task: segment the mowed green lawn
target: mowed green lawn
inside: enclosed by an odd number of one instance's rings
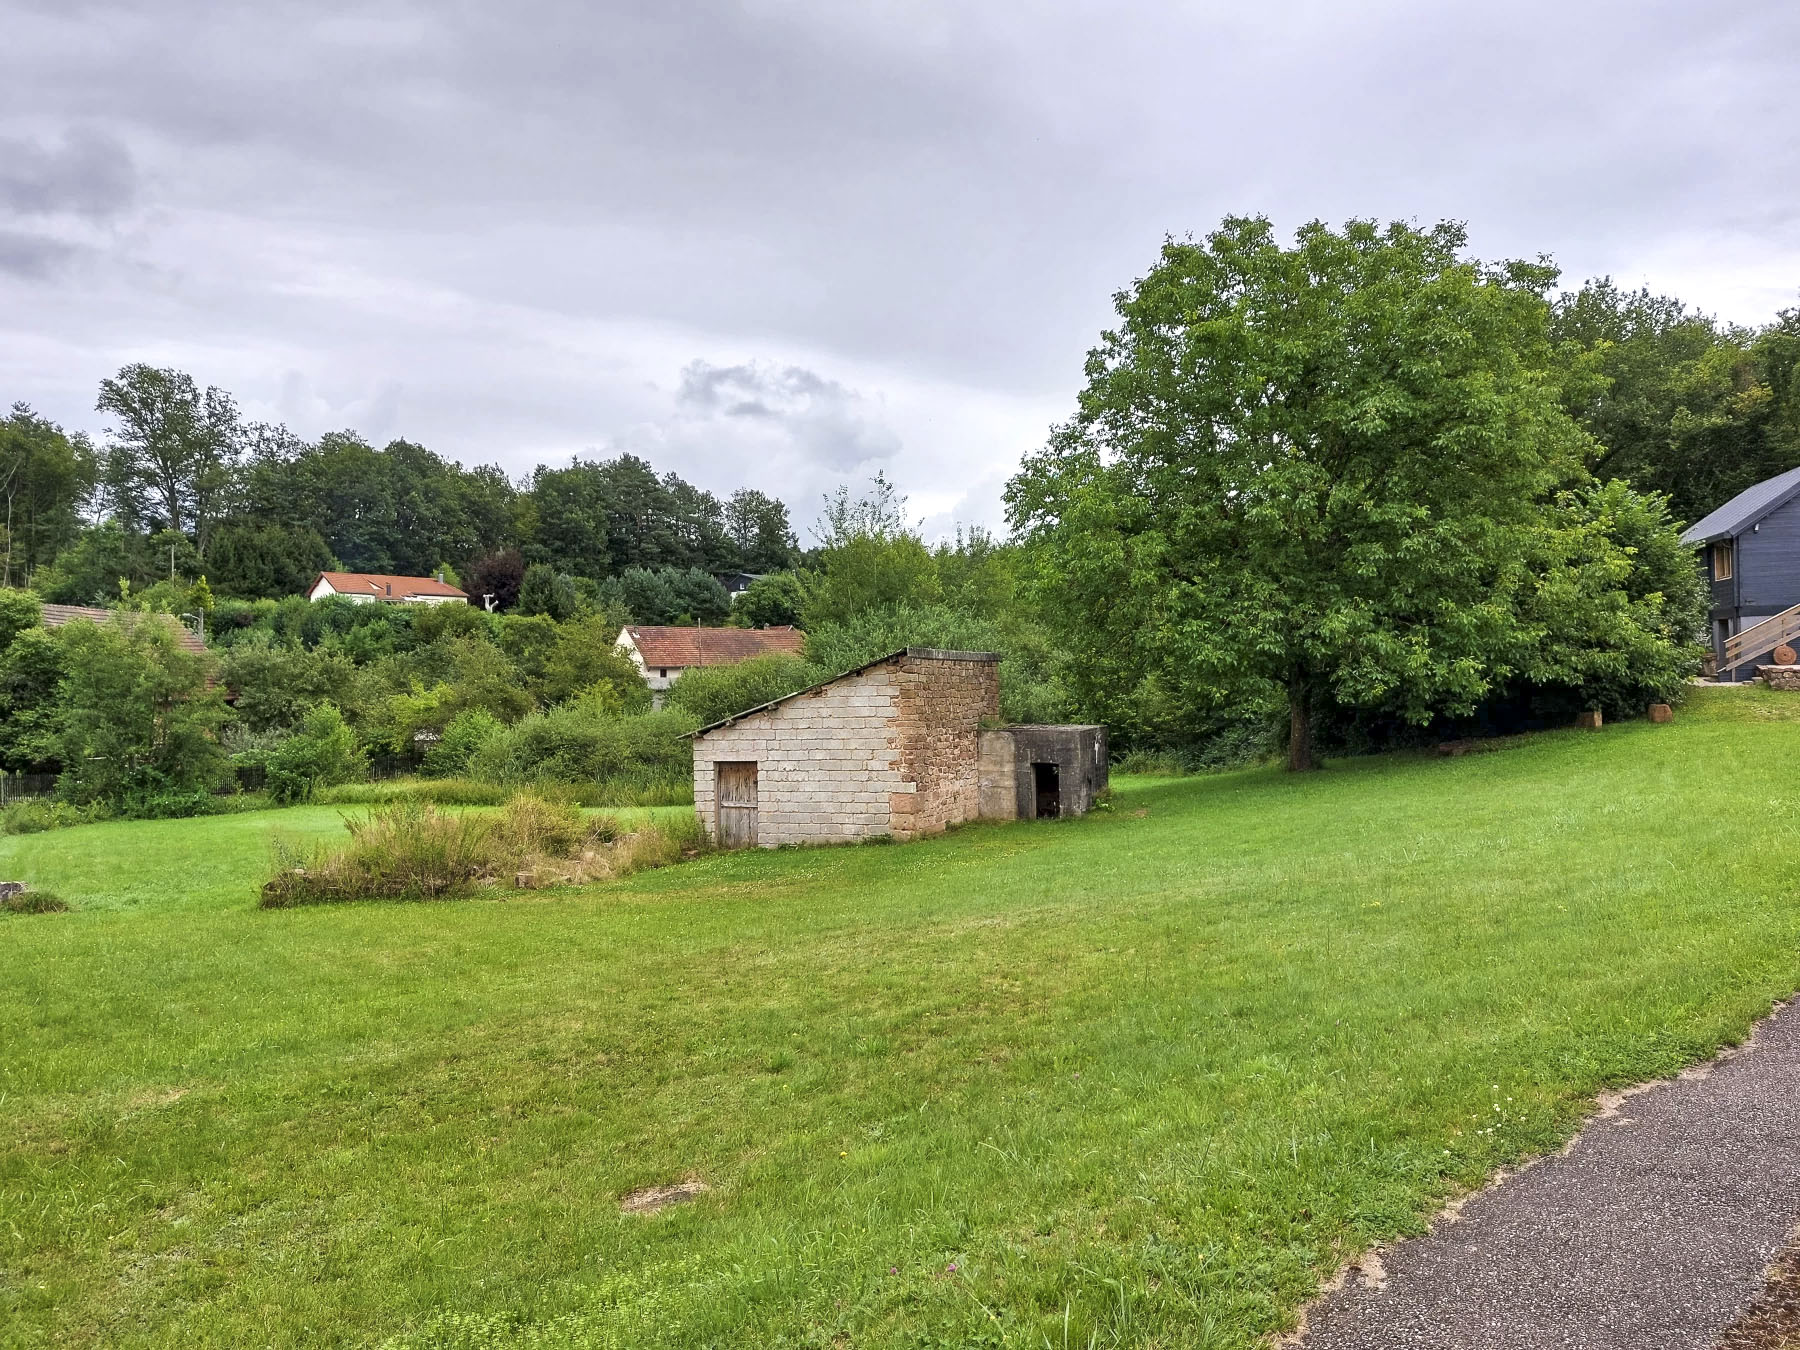
[[[1511,1159],[1560,1144],[1602,1088],[1665,1074],[1733,1039],[1800,983],[1799,697],[1708,690],[1673,724],[1547,735],[1458,760],[1403,756],[1339,763],[1306,778],[1268,771],[1120,785],[1115,810],[1078,821],[971,827],[926,844],[720,856],[607,886],[503,900],[262,912],[251,907],[272,822],[297,833],[332,829],[339,811],[94,827],[0,842],[0,872],[62,892],[73,913],[0,918],[0,1343],[78,1345],[717,1346],[1243,1346],[1279,1327],[1346,1253],[1419,1226],[1436,1204]],[[695,1201],[650,1215],[619,1212],[633,1189],[689,1179],[711,1188]]]

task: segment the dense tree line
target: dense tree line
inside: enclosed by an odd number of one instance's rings
[[[230,396],[173,371],[128,366],[99,391],[110,428],[97,444],[16,405],[0,425],[0,767],[60,771],[70,800],[132,810],[185,809],[248,766],[288,798],[392,755],[430,773],[496,781],[623,782],[648,795],[680,792],[684,730],[910,644],[1002,650],[1002,712],[1012,720],[1104,719],[1118,747],[1171,747],[1190,763],[1218,763],[1287,743],[1291,764],[1454,730],[1552,724],[1592,706],[1618,716],[1675,693],[1695,664],[1702,597],[1677,525],[1800,460],[1800,310],[1753,331],[1719,323],[1673,300],[1599,281],[1560,295],[1549,265],[1469,260],[1460,227],[1311,226],[1285,247],[1261,220],[1232,220],[1201,241],[1170,242],[1156,268],[1119,299],[1120,321],[1090,356],[1077,411],[1009,485],[1010,541],[976,530],[930,545],[887,478],[829,496],[803,553],[781,503],[748,488],[721,500],[630,455],[540,467],[518,482],[491,466],[464,467],[403,439],[378,448],[350,431],[302,442],[282,428],[244,423]],[[684,677],[660,711],[612,643],[625,621],[801,625],[806,655]],[[447,573],[498,611],[307,603],[300,590],[331,565],[357,571]],[[41,600],[115,604],[125,615],[113,628],[45,630],[24,619]],[[206,614],[213,655],[191,660],[152,611]],[[718,577],[735,570],[763,574],[733,602]]]
[[[65,432],[18,403],[0,423],[0,566],[5,584],[28,582],[44,597],[71,604],[116,600],[121,578],[140,588],[160,580],[205,578],[215,596],[254,599],[296,593],[324,568],[423,576],[445,567],[489,585],[503,606],[515,598],[527,568],[540,565],[573,582],[621,579],[629,573],[772,572],[793,566],[799,552],[784,503],[744,487],[723,500],[632,455],[539,467],[519,483],[491,464],[466,468],[402,438],[378,448],[349,430],[306,442],[280,427],[244,422],[231,395],[180,372],[134,364],[102,383],[96,408],[110,419],[102,445]]]
[[[1622,290],[1602,279],[1557,299],[1550,310],[1549,333],[1560,349],[1564,406],[1593,439],[1592,471],[1596,476],[1626,480],[1639,489],[1666,495],[1675,518],[1689,524],[1752,484],[1800,464],[1800,309],[1783,310],[1773,323],[1754,330],[1727,324],[1692,310],[1676,298]]]

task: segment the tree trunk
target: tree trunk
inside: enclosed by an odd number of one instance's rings
[[[1295,678],[1289,682],[1288,691],[1290,718],[1290,730],[1287,768],[1291,771],[1299,772],[1315,770],[1318,766],[1314,756],[1312,718],[1310,702],[1310,689],[1305,679]]]

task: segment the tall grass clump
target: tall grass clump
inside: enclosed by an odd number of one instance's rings
[[[66,912],[69,908],[68,904],[55,894],[45,891],[27,889],[0,897],[0,913],[25,914],[41,914]]]
[[[412,797],[374,807],[361,819],[345,818],[350,840],[340,846],[321,845],[304,852],[276,843],[277,872],[262,888],[261,905],[268,908],[365,900],[428,900],[454,898],[491,888],[523,889],[600,880],[671,863],[701,850],[706,844],[697,821],[685,816],[676,821],[625,824],[609,816],[585,817],[577,806],[532,793],[518,793],[496,813],[448,810]]]
[[[0,813],[0,835],[25,835],[108,819],[111,813],[104,804],[80,806],[51,797],[34,797],[12,801]]]

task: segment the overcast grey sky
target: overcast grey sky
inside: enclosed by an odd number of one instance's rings
[[[1800,299],[1800,3],[1571,0],[1480,5],[1410,0],[1245,0],[1232,4],[784,0],[396,3],[0,0],[0,403],[22,399],[72,428],[98,430],[97,381],[130,360],[177,365],[306,436],[350,426],[378,441],[403,434],[453,458],[508,468],[630,449],[717,491],[745,483],[786,497],[804,528],[826,488],[885,467],[935,534],[956,521],[998,523],[1000,485],[1072,404],[1084,354],[1110,315],[1110,295],[1148,268],[1163,235],[1205,231],[1227,213],[1268,213],[1284,231],[1312,217],[1463,218],[1483,257],[1554,255],[1569,282],[1605,272],[1751,324]]]

